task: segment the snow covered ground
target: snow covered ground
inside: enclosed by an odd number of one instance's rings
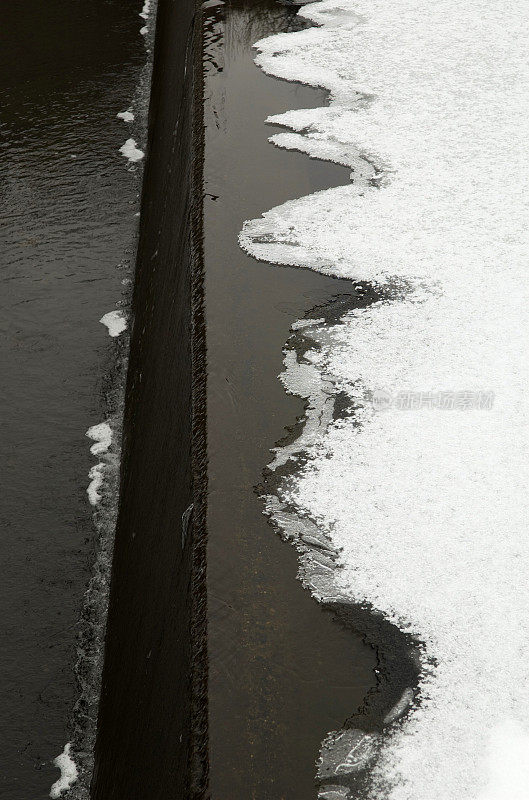
[[[351,184],[287,203],[244,225],[240,244],[260,260],[301,266],[378,285],[406,287],[404,294],[343,315],[338,322],[314,321],[308,334],[315,346],[299,357],[287,344],[283,380],[288,391],[310,398],[308,416],[316,418],[330,396],[346,393],[359,408],[354,415],[307,427],[298,448],[276,453],[271,469],[288,459],[300,468],[282,485],[280,501],[317,529],[337,558],[328,562],[326,586],[306,580],[317,599],[334,596],[370,605],[422,643],[422,679],[410,713],[389,725],[380,740],[367,794],[371,800],[523,800],[529,798],[529,664],[528,413],[528,278],[529,6],[504,0],[439,0],[435,4],[421,0],[326,0],[305,6],[300,12],[319,26],[259,41],[257,63],[272,75],[329,89],[329,107],[292,111],[270,119],[287,129],[271,138],[276,145],[352,166],[360,153],[375,165],[379,178],[368,187]],[[321,797],[352,797],[338,783],[321,790]],[[268,513],[278,501],[268,498]]]

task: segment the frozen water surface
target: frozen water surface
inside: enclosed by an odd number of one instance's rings
[[[257,43],[257,64],[272,75],[329,89],[329,107],[293,111],[271,118],[287,130],[272,137],[274,144],[351,166],[358,150],[377,167],[377,179],[365,186],[347,185],[288,202],[245,224],[240,244],[258,259],[307,267],[334,275],[388,286],[401,281],[409,288],[403,297],[345,313],[333,324],[312,320],[309,334],[316,344],[300,356],[287,344],[283,380],[288,391],[308,399],[308,423],[298,445],[305,457],[266,508],[280,527],[283,510],[309,521],[336,556],[325,563],[325,591],[374,608],[422,643],[422,677],[410,713],[390,723],[380,739],[367,795],[373,800],[514,800],[529,797],[528,585],[527,495],[528,409],[527,309],[529,82],[529,8],[501,0],[426,3],[422,0],[343,0],[310,4],[300,11],[318,27],[270,37]],[[348,395],[357,411],[338,420],[326,414],[329,396]],[[270,469],[297,458],[291,445],[276,452]],[[321,797],[349,797],[340,782],[330,780]],[[300,546],[302,563],[308,548]]]

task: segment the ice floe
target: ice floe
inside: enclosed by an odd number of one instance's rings
[[[126,122],[130,122],[134,121],[134,114],[131,110],[127,110],[123,112],[118,112],[116,116]]]
[[[127,329],[127,320],[123,311],[119,310],[115,310],[104,315],[100,320],[101,323],[107,327],[109,335],[113,338],[118,336]]]
[[[98,455],[107,452],[112,442],[112,431],[108,422],[102,422],[89,428],[86,435],[95,442],[90,448],[90,452],[95,455]]]
[[[146,20],[149,17],[150,13],[150,8],[151,4],[150,0],[145,0],[142,10],[139,15],[141,17]]]
[[[94,506],[98,504],[101,499],[100,489],[103,483],[103,475],[105,464],[102,462],[95,465],[90,469],[89,474],[90,482],[87,488],[87,492],[90,504]]]
[[[287,346],[283,379],[287,390],[308,399],[308,424],[298,445],[275,450],[272,471],[290,460],[296,469],[282,485],[279,501],[268,498],[268,514],[290,513],[311,522],[337,558],[311,574],[316,598],[330,591],[356,603],[367,604],[422,643],[422,679],[411,711],[402,719],[390,719],[371,768],[369,800],[519,800],[529,797],[529,683],[525,672],[529,656],[529,554],[527,497],[529,433],[527,333],[529,320],[527,266],[529,209],[527,143],[529,136],[529,8],[502,0],[440,0],[434,4],[419,0],[324,0],[300,11],[319,26],[259,41],[257,62],[267,73],[329,89],[330,100],[326,108],[295,110],[270,118],[289,130],[273,136],[273,144],[352,166],[362,158],[374,164],[379,179],[371,185],[350,184],[291,201],[244,224],[240,245],[260,260],[300,266],[389,287],[399,283],[408,287],[400,299],[382,300],[363,310],[349,310],[334,324],[311,322],[315,345],[299,357]],[[334,419],[327,412],[329,397],[349,396],[355,413]],[[330,797],[352,796],[334,779],[324,791]]]
[[[134,163],[140,161],[145,155],[143,151],[137,147],[136,142],[134,138],[130,138],[121,146],[120,151],[130,162]]]
[[[54,764],[61,772],[61,776],[52,786],[50,792],[50,797],[54,800],[61,797],[75,782],[78,778],[78,774],[76,765],[70,754],[71,744],[67,743],[62,753],[54,759]]]

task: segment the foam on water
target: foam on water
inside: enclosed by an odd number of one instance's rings
[[[101,323],[107,327],[109,335],[112,337],[117,337],[124,331],[127,329],[127,320],[122,310],[115,310],[104,315],[100,320]]]
[[[119,150],[130,162],[134,163],[140,161],[145,155],[143,151],[137,147],[136,142],[134,138],[129,138],[121,147]],[[145,34],[147,31],[147,29],[141,29],[140,33]]]
[[[52,786],[50,792],[50,798],[56,800],[72,786],[78,778],[77,767],[70,755],[71,744],[67,743],[62,753],[54,759],[54,764],[61,772],[61,776]]]
[[[317,344],[299,357],[287,346],[283,379],[287,390],[308,399],[308,424],[301,445],[305,455],[297,467],[293,445],[277,451],[270,469],[290,461],[295,471],[266,509],[280,526],[283,510],[309,522],[337,557],[326,565],[325,591],[374,608],[422,643],[422,679],[410,713],[402,718],[389,717],[371,772],[369,798],[376,800],[509,800],[528,796],[529,689],[526,674],[529,651],[527,459],[529,422],[527,398],[528,253],[529,8],[502,0],[441,0],[434,4],[418,0],[324,0],[300,11],[320,26],[259,41],[257,62],[267,73],[329,89],[329,107],[288,112],[270,119],[290,130],[272,137],[274,144],[354,167],[359,152],[377,168],[377,179],[367,186],[349,185],[291,201],[244,225],[240,244],[258,259],[300,266],[381,285],[406,284],[406,297],[347,312],[334,325],[312,320],[310,334]],[[356,412],[341,419],[317,416],[337,394],[349,396]],[[352,796],[334,782],[326,790],[329,796]]]

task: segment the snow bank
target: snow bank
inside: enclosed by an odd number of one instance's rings
[[[346,393],[359,408],[353,416],[307,429],[302,446],[309,460],[282,489],[282,501],[318,527],[339,559],[329,567],[332,589],[351,602],[368,603],[425,645],[419,700],[404,720],[388,725],[372,775],[369,798],[376,800],[514,800],[528,797],[529,688],[528,684],[529,542],[527,538],[528,364],[526,339],[529,320],[527,260],[529,97],[529,9],[503,0],[441,0],[434,4],[419,0],[324,0],[301,11],[320,26],[259,41],[257,63],[272,75],[328,88],[329,107],[288,112],[270,119],[290,130],[272,137],[274,144],[353,166],[360,156],[375,164],[379,179],[370,186],[348,185],[289,202],[244,225],[240,244],[257,259],[312,268],[330,274],[391,286],[395,282],[409,286],[405,298],[346,313],[339,323],[312,327],[318,344],[300,360],[287,348],[284,379],[287,389],[309,399],[314,408],[331,394]],[[297,456],[278,450],[271,468]]]

